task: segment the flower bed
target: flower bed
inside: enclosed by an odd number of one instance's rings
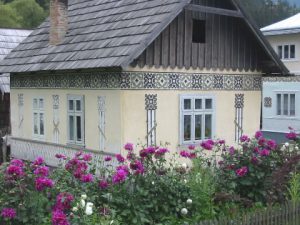
[[[112,156],[104,156],[101,162],[106,167],[96,168],[92,163],[93,156],[80,151],[70,159],[61,154],[55,155],[61,162],[60,167],[51,171],[45,164],[43,158],[38,158],[33,162],[26,162],[16,159],[12,159],[9,164],[1,165],[0,186],[0,208],[1,212],[0,223],[11,224],[51,224],[55,225],[80,224],[179,224],[217,218],[225,216],[233,216],[240,212],[280,202],[289,196],[286,188],[293,171],[297,170],[297,165],[300,160],[298,149],[298,135],[292,130],[287,136],[291,141],[282,147],[272,140],[266,140],[259,131],[253,138],[242,136],[240,140],[242,145],[238,148],[226,145],[224,140],[207,140],[196,146],[190,146],[178,153],[172,153],[165,147],[136,147],[130,143],[125,144],[126,155],[116,154],[116,158],[119,164],[116,168],[108,164],[112,161]],[[194,166],[179,163],[178,157],[191,159]],[[279,180],[274,178],[279,172],[285,179]],[[279,191],[283,196],[278,199]]]

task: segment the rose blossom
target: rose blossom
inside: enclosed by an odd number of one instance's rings
[[[103,190],[108,188],[109,186],[108,182],[105,180],[100,180],[99,183],[99,187]]]
[[[52,212],[52,225],[70,225],[69,220],[68,222],[67,216],[63,211],[59,210],[55,210],[53,211]]]
[[[246,175],[248,171],[248,168],[245,166],[241,168],[236,170],[236,175],[240,177],[242,177]]]
[[[126,143],[124,147],[125,150],[129,151],[133,151],[134,147],[135,146],[131,143]]]
[[[107,156],[104,158],[104,162],[105,160],[107,162],[112,160],[112,157],[111,156]]]
[[[13,208],[3,208],[1,212],[1,217],[5,218],[6,219],[14,219],[16,216],[16,210]]]
[[[123,163],[125,160],[125,158],[120,154],[116,154],[116,158],[119,163]]]
[[[261,131],[257,131],[255,134],[255,138],[258,140],[263,137],[263,133]]]
[[[50,179],[45,177],[39,177],[35,179],[35,187],[37,191],[42,191],[47,188],[52,188],[54,186],[54,182]]]

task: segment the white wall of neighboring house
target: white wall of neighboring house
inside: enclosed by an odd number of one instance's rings
[[[265,78],[263,84],[263,110],[262,129],[268,138],[274,138],[282,142],[286,141],[285,134],[289,132],[289,127],[292,127],[300,132],[300,29],[299,31],[300,23],[299,19],[300,14],[295,15],[295,16],[262,29],[267,39],[278,55],[279,53],[278,46],[283,46],[290,45],[288,46],[295,45],[295,57],[287,59],[283,56],[281,57],[283,62],[290,71],[290,73],[297,76],[292,77],[272,78]],[[291,101],[291,96],[296,99]],[[281,95],[281,99],[279,100],[279,95]],[[287,98],[284,100],[284,95]],[[284,48],[282,53],[284,55]]]
[[[270,36],[266,36],[271,45],[278,54],[278,46],[291,45],[295,45],[295,59],[281,59],[290,71],[292,73],[298,75],[300,75],[300,33],[297,34],[287,34]]]

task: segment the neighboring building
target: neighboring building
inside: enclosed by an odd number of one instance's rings
[[[12,72],[11,83],[12,137],[11,146],[13,156],[29,159],[39,155],[44,156],[49,164],[58,163],[51,160],[57,152],[62,152],[69,155],[77,149],[89,149],[99,152],[118,153],[126,141],[154,145],[166,141],[171,143],[170,149],[176,151],[177,148],[209,138],[224,138],[230,143],[235,143],[243,133],[251,134],[259,129],[261,113],[261,78],[266,75],[272,76],[285,75],[288,71],[261,33],[253,24],[235,0],[200,1],[196,0],[152,0],[144,1],[134,0],[106,1],[92,0],[88,1],[72,0],[68,6],[66,0],[51,0],[50,5],[50,18],[39,27],[0,64],[0,72]]]
[[[0,136],[1,138],[3,134],[9,133],[10,127],[10,78],[9,74],[5,73],[7,74],[0,74]],[[29,35],[31,31],[29,30],[12,29],[8,29],[0,28],[0,61],[3,60],[6,55],[10,53],[12,49],[13,49]]]
[[[278,139],[276,140],[286,141],[285,137],[285,133],[289,132],[288,126],[300,131],[300,62],[300,13],[287,19],[261,29],[263,33],[288,69],[289,69],[291,74],[297,75],[293,77],[273,77],[265,78],[263,84],[263,96],[264,100],[263,115],[263,130],[269,137]]]

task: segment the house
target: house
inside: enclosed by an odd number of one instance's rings
[[[261,33],[244,11],[236,0],[216,0],[212,1],[196,0],[123,0],[114,1],[100,0],[50,0],[50,17],[0,63],[0,72],[11,72],[11,85],[12,155],[20,158],[31,159],[38,155],[43,156],[49,164],[55,164],[54,155],[59,152],[69,155],[79,148],[98,153],[118,153],[125,142],[131,142],[152,145],[169,142],[173,150],[211,138],[225,138],[230,143],[235,143],[243,133],[252,133],[259,129],[261,113],[261,91],[262,77],[266,75],[270,76],[287,75],[288,71]]]
[[[300,13],[296,15],[261,29],[275,51],[286,66],[294,76],[292,77],[269,77],[264,79],[263,86],[263,96],[264,100],[263,115],[263,130],[267,136],[283,141],[286,141],[285,134],[289,132],[288,126],[300,131],[300,103],[299,105],[300,97]]]
[[[0,137],[1,137],[5,134],[9,133],[10,127],[10,78],[9,74],[5,73],[6,74],[0,74]],[[31,31],[30,30],[12,29],[8,29],[0,28],[0,61],[3,60],[6,55],[29,35]]]

